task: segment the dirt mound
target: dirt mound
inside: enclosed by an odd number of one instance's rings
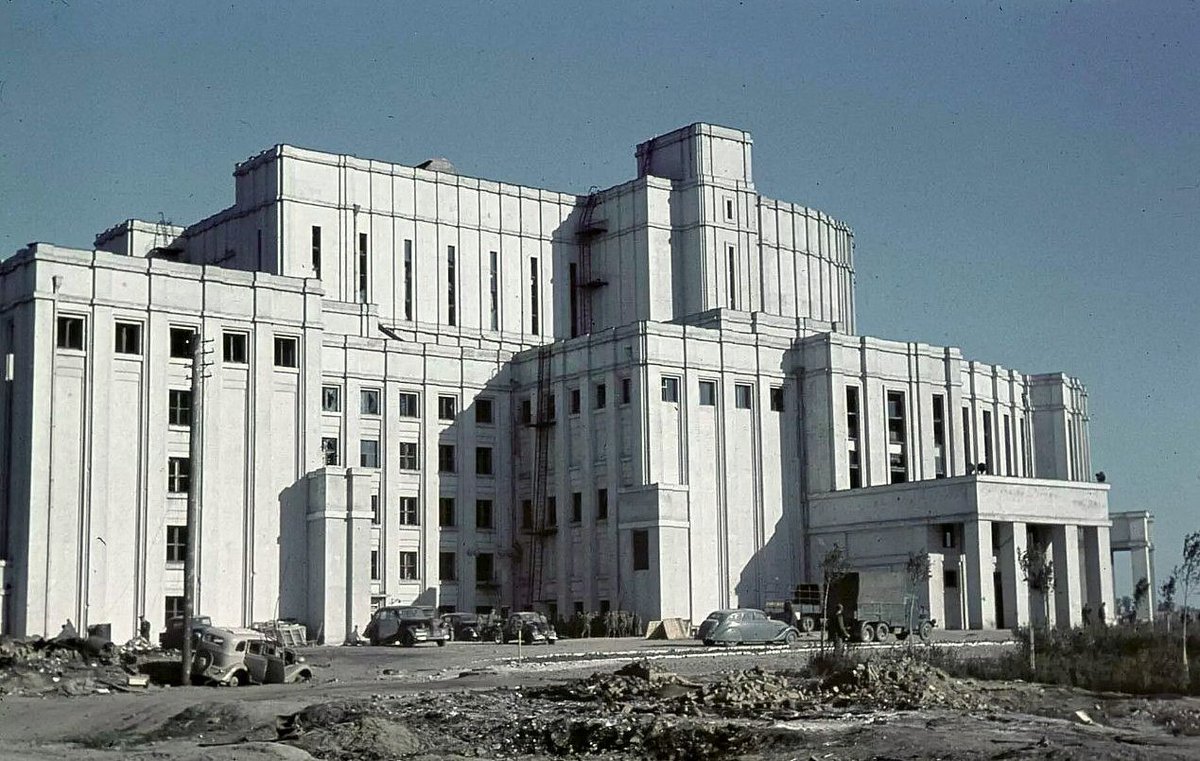
[[[178,739],[202,739],[207,743],[275,739],[276,716],[253,703],[244,701],[229,702],[204,702],[193,705],[167,719],[160,727],[141,738],[145,742]]]
[[[970,682],[953,678],[940,669],[913,657],[902,655],[882,655],[858,663],[846,660],[839,661],[823,673],[817,668],[821,676],[821,690],[837,704],[869,703],[874,708],[909,710],[940,707],[961,710],[988,709],[987,702]]]
[[[290,716],[280,717],[277,727],[278,739],[322,759],[364,759],[368,761],[400,758],[417,753],[422,749],[422,743],[393,713],[370,701],[351,701],[311,705]]]

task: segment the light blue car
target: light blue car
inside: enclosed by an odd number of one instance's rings
[[[698,629],[696,637],[706,645],[722,645],[761,643],[771,643],[794,644],[799,638],[799,633],[796,628],[785,623],[769,618],[763,611],[755,609],[730,609],[715,611],[708,616]]]

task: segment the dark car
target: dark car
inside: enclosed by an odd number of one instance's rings
[[[479,641],[481,637],[481,621],[477,615],[470,613],[450,613],[442,616],[442,621],[454,641]]]
[[[542,642],[548,645],[553,645],[558,639],[556,631],[543,614],[531,611],[524,611],[511,614],[500,630],[500,642],[518,642],[522,644],[531,644]]]
[[[430,610],[411,606],[386,606],[376,610],[366,628],[364,635],[371,645],[385,645],[398,643],[405,647],[411,647],[423,642],[434,642],[439,646],[443,646],[450,640],[450,633],[440,619],[436,618]]]
[[[161,649],[182,650],[184,639],[183,633],[184,625],[184,620],[182,616],[170,618],[166,623],[166,630],[160,634],[159,639]],[[199,636],[213,624],[209,616],[192,616],[192,631],[193,637]]]

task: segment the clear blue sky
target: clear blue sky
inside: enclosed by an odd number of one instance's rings
[[[1159,576],[1177,562],[1184,532],[1200,529],[1200,306],[1200,7],[1195,2],[709,3],[594,3],[410,4],[342,2],[309,9],[298,3],[141,3],[60,1],[0,5],[0,251],[10,253],[33,239],[87,247],[96,232],[130,216],[188,224],[231,203],[233,163],[280,141],[407,163],[445,154],[466,174],[580,192],[621,182],[634,174],[633,145],[652,135],[699,120],[746,128],[755,135],[756,183],[763,194],[824,209],[855,228],[861,330],[867,334],[961,346],[967,356],[1030,372],[1063,371],[1083,377],[1090,390],[1094,468],[1109,474],[1113,510],[1148,509],[1156,513]]]

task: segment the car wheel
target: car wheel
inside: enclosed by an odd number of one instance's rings
[[[714,641],[711,639],[706,639],[701,643],[705,646],[709,646],[710,647],[714,645]]]
[[[402,646],[410,648],[416,646],[416,641],[415,637],[410,631],[406,631],[401,638],[401,642]]]
[[[202,672],[208,669],[213,663],[213,658],[212,654],[206,651],[200,651],[195,656],[193,660],[193,670],[201,671]]]
[[[922,641],[928,642],[930,640],[933,628],[932,624],[927,621],[921,624],[918,631],[918,635]]]
[[[436,641],[436,643],[438,647],[442,647],[446,646],[448,640],[442,639]]]
[[[493,642],[497,644],[505,644],[505,640],[501,632],[498,631],[493,634]]]
[[[799,637],[798,632],[793,629],[789,629],[786,633],[783,640],[785,644],[789,645],[793,645],[798,641]]]

